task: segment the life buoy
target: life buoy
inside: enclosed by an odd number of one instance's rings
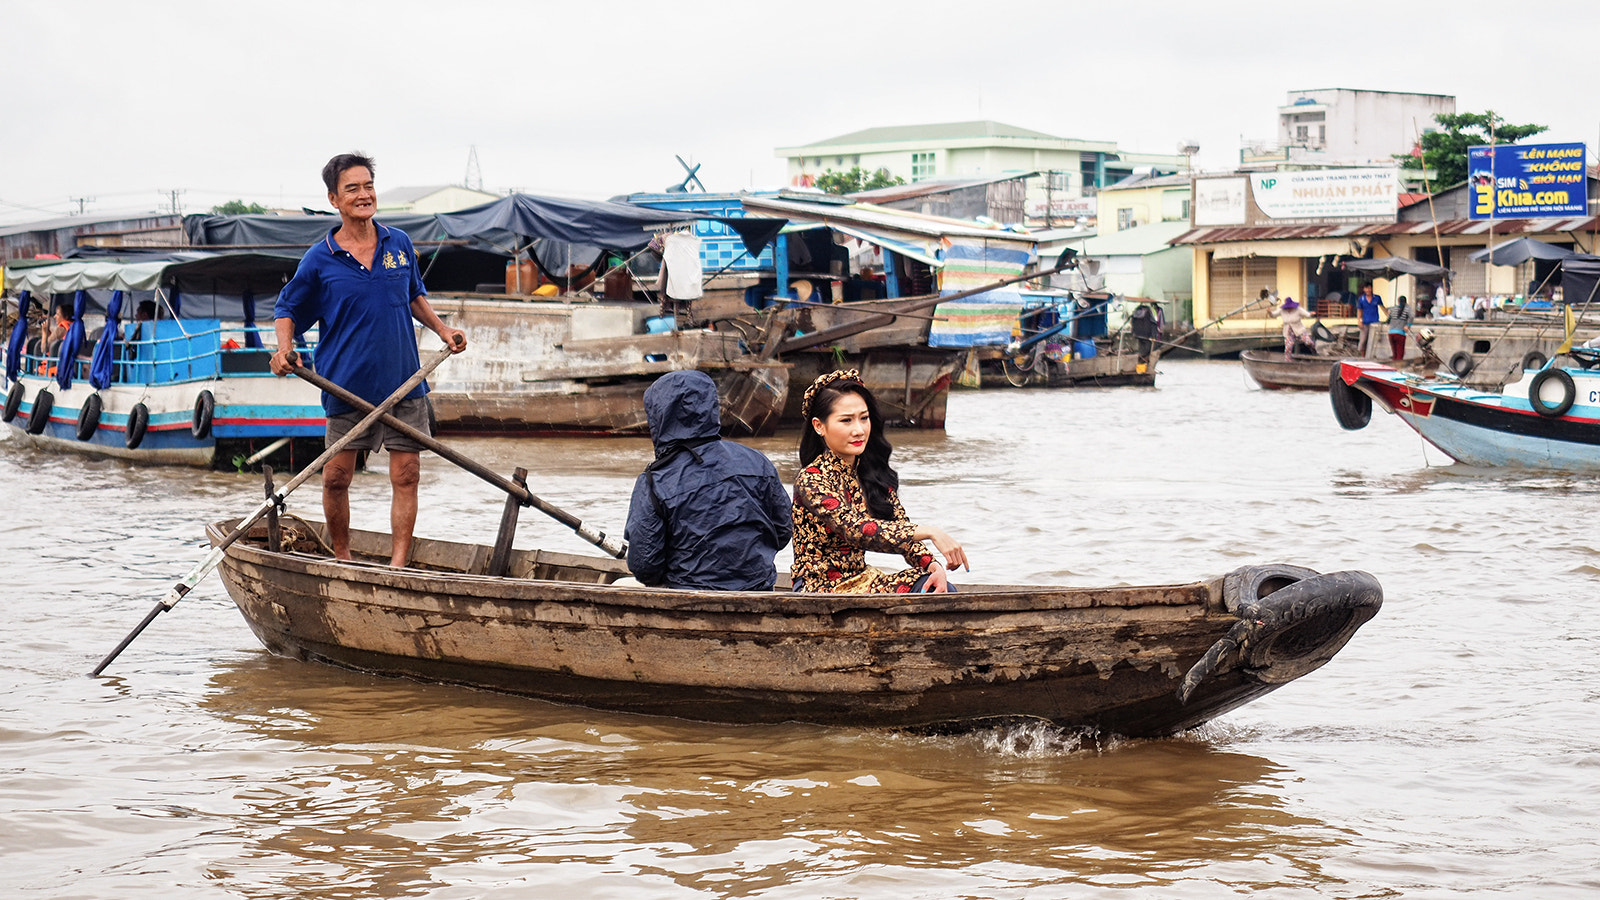
[[[203,440],[209,438],[211,434],[215,403],[213,394],[208,390],[202,390],[196,398],[191,424],[191,435],[198,440]]]
[[[1372,405],[1371,397],[1345,382],[1340,373],[1340,365],[1335,365],[1330,369],[1329,394],[1336,419],[1344,430],[1358,430],[1363,428],[1370,422]]]
[[[78,441],[88,441],[93,437],[98,428],[103,408],[103,402],[98,394],[93,394],[88,397],[80,410],[77,421],[76,434]]]
[[[125,441],[126,448],[131,450],[136,449],[140,446],[148,426],[149,414],[147,406],[142,403],[137,403],[130,411],[126,428]]]
[[[1472,371],[1475,365],[1472,355],[1469,351],[1461,350],[1452,355],[1447,363],[1447,368],[1458,377],[1464,377]]]
[[[3,421],[9,423],[16,417],[20,410],[21,403],[26,391],[20,382],[14,382],[9,391],[5,403],[3,413]]]
[[[1543,368],[1548,361],[1548,357],[1542,352],[1538,350],[1530,350],[1522,357],[1522,370],[1533,370]]]
[[[47,390],[41,389],[35,396],[26,429],[27,433],[37,435],[43,432],[48,425],[50,414],[53,408],[53,395]]]
[[[1529,385],[1529,402],[1536,413],[1548,417],[1558,417],[1563,415],[1573,406],[1577,391],[1572,377],[1564,369],[1550,368],[1541,370],[1535,374]],[[1552,392],[1556,394],[1554,399],[1547,395]],[[1555,386],[1551,387],[1553,381]]]

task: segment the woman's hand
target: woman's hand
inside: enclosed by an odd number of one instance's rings
[[[930,593],[939,593],[948,592],[949,588],[948,573],[945,567],[936,562],[931,567],[923,588],[923,592]]]
[[[935,548],[945,557],[945,567],[951,570],[965,568],[970,572],[970,566],[962,546],[943,530],[930,526],[924,526],[923,531],[918,537],[933,541]]]

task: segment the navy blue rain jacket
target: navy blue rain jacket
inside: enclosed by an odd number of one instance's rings
[[[629,568],[642,584],[675,588],[721,590],[771,590],[776,580],[774,556],[792,538],[791,501],[772,463],[755,449],[719,439],[720,417],[715,383],[702,371],[675,371],[662,376],[645,392],[644,403],[657,457],[635,483],[626,528]]]

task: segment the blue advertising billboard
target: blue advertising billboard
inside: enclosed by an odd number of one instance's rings
[[[1583,216],[1588,214],[1585,145],[1581,143],[1476,146],[1468,149],[1470,215],[1471,219],[1557,217]]]

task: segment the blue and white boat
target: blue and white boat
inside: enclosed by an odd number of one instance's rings
[[[1537,369],[1525,369],[1521,378],[1493,394],[1445,376],[1428,378],[1365,359],[1339,361],[1330,375],[1330,395],[1336,418],[1345,429],[1355,430],[1368,424],[1373,403],[1398,416],[1430,443],[1464,465],[1506,467],[1567,472],[1600,472],[1600,350],[1575,348],[1566,354],[1578,365],[1557,367],[1554,361]]]
[[[268,368],[272,338],[271,309],[279,289],[294,272],[297,258],[267,253],[186,252],[153,258],[11,262],[5,281],[17,314],[6,344],[4,418],[15,440],[49,450],[86,453],[154,463],[225,467],[268,459],[287,466],[312,459],[321,449],[325,426],[319,391],[299,379],[273,377]],[[42,311],[52,323],[62,301],[72,310],[66,337],[52,339],[47,347],[37,314]],[[131,321],[141,304],[155,312],[149,321]],[[257,306],[265,310],[266,326],[256,324]]]

